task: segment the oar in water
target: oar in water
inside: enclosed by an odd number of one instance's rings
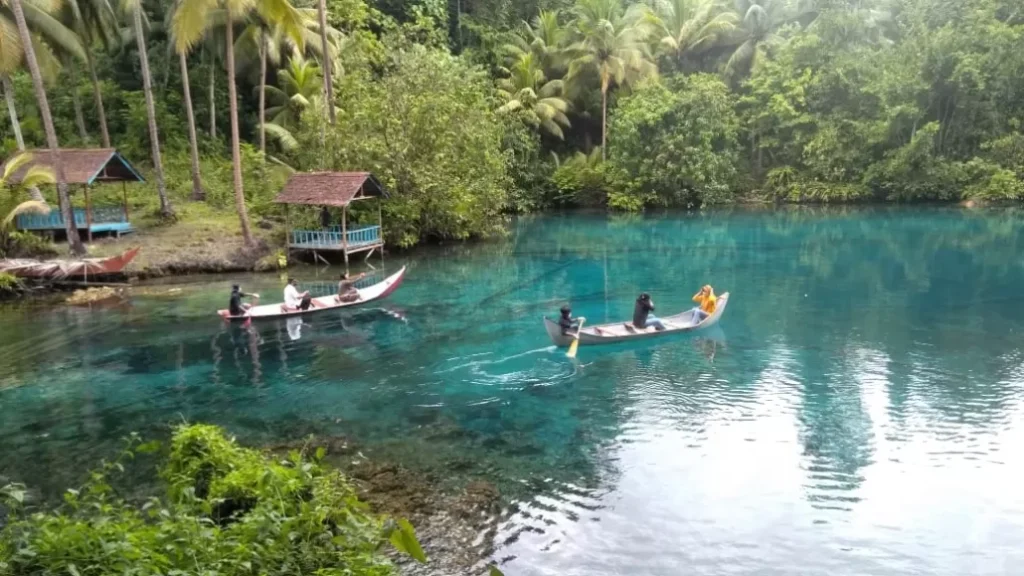
[[[580,332],[585,321],[585,318],[581,318],[578,327],[577,331],[567,353],[567,357],[571,358],[575,358],[577,350],[579,344],[579,340]]]

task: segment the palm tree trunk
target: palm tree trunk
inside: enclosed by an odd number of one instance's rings
[[[260,74],[258,111],[259,117],[259,141],[261,154],[265,155],[266,150],[265,125],[265,94],[267,53],[266,38],[262,28],[259,35]]]
[[[233,170],[233,180],[236,205],[240,220],[244,244],[251,247],[254,243],[249,223],[245,201],[241,168],[241,161],[235,76],[233,22],[230,2],[225,5],[227,15],[225,56],[226,56],[229,105],[230,110],[231,142]]]
[[[209,131],[211,138],[216,138],[215,87],[215,59],[211,56],[210,60],[209,83],[208,89],[209,91],[209,117],[210,124]]]
[[[9,75],[3,74],[0,78],[2,83],[9,114],[16,142],[19,152],[24,152],[26,149],[16,108],[16,103]],[[38,188],[35,186],[30,186],[28,193],[31,199],[38,202],[46,203],[45,199]]]
[[[154,100],[152,90],[152,82],[146,49],[146,43],[143,33],[142,8],[139,4],[134,11],[133,20],[143,79],[143,85],[148,117],[148,127],[151,144],[151,150],[158,195],[160,202],[160,212],[163,217],[173,217],[174,213],[167,196],[163,172]]]
[[[200,174],[197,139],[197,134],[190,90],[187,60],[185,52],[179,52],[179,58],[184,100],[188,125],[191,161],[192,189],[191,199],[199,202],[204,199],[205,195],[202,185]]]
[[[104,148],[110,148],[111,146],[101,89],[95,67],[93,56],[91,50],[86,49],[87,64],[90,74],[93,87],[94,97],[96,107],[100,125],[102,144]]]
[[[606,142],[607,120],[607,88],[602,88],[602,137],[601,141],[602,153],[602,160],[606,160]]]
[[[78,94],[78,80],[73,63],[66,60],[65,67],[68,71],[68,76],[71,92],[71,105],[75,112],[75,124],[78,128],[78,135],[84,143],[89,141],[89,132],[85,128],[85,116],[82,112],[82,99]]]
[[[32,78],[38,105],[44,126],[48,147],[51,152],[53,165],[56,174],[58,198],[61,214],[63,218],[69,246],[73,254],[82,255],[86,253],[75,225],[63,163],[60,156],[59,146],[49,106],[41,73],[34,52],[32,41],[20,0],[9,0],[9,7],[14,14],[20,37],[24,50],[24,57]]]
[[[325,84],[326,101],[325,104],[327,108],[328,118],[331,125],[335,125],[336,119],[333,98],[333,88],[332,73],[333,63],[330,55],[327,34],[327,25],[325,0],[318,0],[318,13],[321,42],[323,65],[323,76]]]

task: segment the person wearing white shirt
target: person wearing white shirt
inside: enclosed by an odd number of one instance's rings
[[[293,278],[289,278],[288,282],[284,290],[284,302],[281,309],[285,312],[305,311],[312,307],[317,307],[317,303],[312,298],[308,291],[300,293],[297,288],[297,283]]]

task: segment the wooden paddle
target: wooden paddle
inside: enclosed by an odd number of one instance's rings
[[[579,340],[580,332],[585,321],[585,318],[581,318],[578,327],[577,331],[566,355],[570,358],[575,358],[577,350],[579,344]]]

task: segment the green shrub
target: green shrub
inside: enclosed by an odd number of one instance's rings
[[[16,293],[20,287],[20,282],[16,277],[6,272],[0,272],[0,295],[8,295]]]
[[[67,491],[64,504],[55,510],[29,513],[23,506],[24,489],[10,485],[0,492],[11,511],[10,521],[0,533],[0,575],[31,574],[86,574],[249,575],[257,574],[382,576],[392,573],[392,566],[379,549],[387,541],[421,561],[425,559],[410,525],[402,520],[395,522],[370,513],[341,474],[321,466],[322,448],[311,458],[297,451],[280,460],[240,446],[214,426],[179,426],[173,437],[169,456],[160,476],[167,482],[164,497],[151,497],[140,506],[119,497],[110,480],[134,455],[159,449],[155,444],[139,445],[135,438],[118,460],[103,465],[80,489]]]
[[[652,81],[640,86],[635,92],[620,100],[611,120],[609,161],[617,171],[628,176],[625,186],[619,187],[614,204],[629,207],[651,203],[689,207],[732,202],[740,148],[738,143],[739,123],[728,87],[717,77],[707,74],[671,77],[663,83]],[[638,196],[633,200],[625,200],[624,194]]]

